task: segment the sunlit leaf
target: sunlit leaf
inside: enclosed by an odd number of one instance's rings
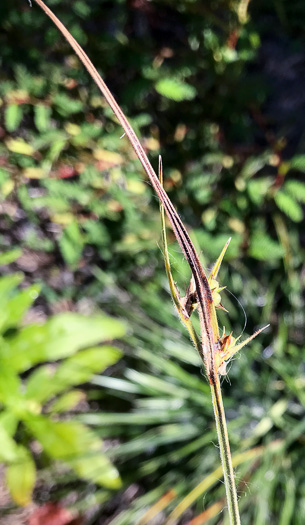
[[[288,191],[291,196],[295,199],[300,202],[305,203],[305,186],[304,182],[295,180],[288,180],[285,184],[285,190]]]
[[[284,212],[289,218],[295,222],[300,222],[303,218],[303,213],[302,209],[295,199],[286,193],[282,189],[276,193],[274,198],[276,203],[280,210]]]
[[[48,408],[48,412],[55,413],[60,413],[69,411],[74,409],[81,401],[85,400],[86,396],[85,393],[79,390],[73,390],[66,393],[56,399]]]
[[[7,130],[7,131],[12,132],[16,130],[19,126],[21,122],[23,115],[22,105],[12,104],[11,104],[6,108],[5,113],[5,126]]]
[[[9,407],[13,404],[13,406],[18,404],[19,400],[22,399],[22,389],[21,380],[15,371],[12,366],[6,358],[6,354],[9,349],[8,345],[6,341],[1,341],[0,368],[0,402]]]
[[[14,153],[18,153],[23,155],[32,156],[34,152],[34,148],[29,144],[24,141],[24,140],[20,138],[21,139],[11,139],[7,140],[6,145],[9,151],[13,152]]]
[[[34,301],[38,296],[40,289],[40,285],[33,285],[20,292],[14,297],[5,302],[2,302],[2,308],[0,311],[0,333],[12,327],[17,326],[22,319],[24,315]]]
[[[88,317],[73,313],[67,313],[55,316],[42,325],[34,325],[26,327],[10,338],[6,356],[7,359],[15,370],[22,371],[26,370],[35,364],[45,361],[55,361],[71,355],[84,347],[123,336],[125,332],[124,326],[121,322],[104,315],[99,315]]]
[[[182,81],[178,79],[170,78],[165,78],[158,81],[155,86],[156,91],[161,95],[169,99],[179,102],[185,100],[191,100],[195,97],[197,93],[195,87]]]
[[[11,292],[22,282],[23,278],[24,277],[22,273],[14,273],[16,274],[7,275],[0,278],[0,302],[2,303],[7,300],[10,296]]]
[[[18,460],[18,448],[16,443],[14,439],[13,439],[5,428],[0,420],[0,462],[10,463]]]
[[[106,368],[114,364],[122,355],[119,349],[108,346],[103,346],[95,348],[86,349],[67,359],[54,370],[51,366],[40,367],[32,373],[27,382],[27,398],[32,398],[40,402],[44,402],[52,397],[68,388],[88,381],[94,373],[101,372]]]
[[[297,155],[293,157],[290,163],[290,167],[293,169],[295,169],[302,172],[305,172],[305,155],[303,154],[299,155]]]
[[[108,459],[103,452],[103,447],[102,443],[94,433],[82,424],[75,422],[68,421],[62,422],[53,421],[42,416],[28,418],[27,425],[36,438],[42,445],[45,451],[53,458],[66,462],[79,476],[109,488],[116,489],[120,487],[121,481],[118,472]]]
[[[16,248],[14,249],[13,249],[3,253],[1,253],[0,258],[0,265],[6,265],[11,263],[18,259],[21,255],[22,254],[22,250],[20,248]]]
[[[42,325],[34,325],[26,327],[10,338],[6,357],[14,369],[20,371],[26,370],[35,364],[45,361],[54,361],[72,355],[82,348],[105,341],[124,336],[125,331],[125,327],[120,321],[101,314],[91,317],[87,317],[74,313],[66,313],[55,316]]]
[[[0,425],[10,437],[13,437],[16,431],[18,423],[18,419],[16,415],[11,411],[10,406],[7,410],[3,410],[0,415]]]
[[[36,469],[34,461],[29,451],[22,446],[18,446],[18,459],[9,465],[6,470],[6,482],[13,500],[20,506],[26,506],[32,501],[32,493],[35,485],[36,477]]]
[[[48,106],[42,104],[38,104],[34,106],[34,121],[37,129],[41,132],[47,131],[49,129],[50,125],[51,108]]]

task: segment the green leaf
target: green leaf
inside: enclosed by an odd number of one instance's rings
[[[245,178],[243,179],[248,179],[252,177],[265,166],[267,162],[267,158],[263,156],[259,157],[249,157],[245,162],[240,173],[240,177]]]
[[[98,484],[115,490],[121,486],[121,481],[118,472],[108,459],[102,452],[102,441],[90,430],[85,426],[76,422],[56,422],[41,416],[37,416],[28,419],[27,425],[36,438],[41,444],[48,455],[55,459],[63,461],[69,465],[79,476]]]
[[[116,347],[105,346],[80,351],[75,355],[67,359],[55,370],[49,366],[41,367],[33,372],[28,380],[26,396],[42,403],[46,401],[55,395],[63,391],[69,387],[89,381],[95,373],[104,371],[108,367],[116,363],[122,354]]]
[[[21,255],[22,254],[22,250],[18,248],[17,248],[1,254],[0,257],[0,265],[6,265],[11,263],[18,259]]]
[[[195,88],[191,85],[187,84],[182,81],[178,79],[169,78],[165,78],[158,81],[155,86],[156,91],[161,95],[169,99],[179,102],[185,100],[191,100],[196,97],[197,92]]]
[[[1,302],[2,308],[0,311],[0,332],[3,332],[9,328],[16,327],[22,319],[24,315],[29,308],[37,297],[40,291],[40,285],[33,285],[22,291],[18,292],[16,296],[6,302],[4,301]]]
[[[12,406],[17,405],[22,397],[21,385],[21,381],[19,377],[15,371],[7,358],[7,353],[9,348],[6,341],[1,341],[1,354],[3,354],[0,359],[0,402],[5,405]]]
[[[14,439],[10,436],[9,432],[5,429],[4,425],[0,423],[0,461],[7,463],[7,464],[18,460],[18,448],[16,443]]]
[[[41,132],[44,132],[50,129],[50,124],[51,108],[48,106],[41,104],[39,104],[34,106],[34,120],[36,128]]]
[[[76,221],[73,221],[65,228],[59,242],[60,247],[63,257],[67,263],[73,267],[75,267],[81,258],[84,244],[84,239]]]
[[[268,178],[264,178],[254,179],[249,180],[247,184],[247,188],[250,198],[254,204],[258,205],[262,204],[272,183],[272,180],[269,176]]]
[[[5,410],[1,412],[0,417],[0,426],[4,429],[6,433],[8,433],[10,437],[13,437],[16,431],[18,423],[18,420],[14,413],[12,412],[10,408],[7,410]]]
[[[289,192],[291,196],[295,198],[296,200],[300,202],[305,203],[305,186],[304,182],[299,181],[295,180],[288,180],[285,184],[285,190]]]
[[[75,99],[72,98],[63,93],[57,93],[55,96],[53,101],[55,106],[56,106],[58,111],[62,116],[66,117],[79,112],[83,110],[84,105],[82,101]]]
[[[283,248],[279,244],[266,234],[262,233],[254,233],[251,239],[251,242],[249,250],[249,255],[257,259],[262,260],[269,260],[282,258],[284,253]]]
[[[19,126],[23,117],[23,114],[22,105],[12,104],[7,107],[5,111],[5,126],[7,131],[12,132],[16,131],[16,130]]]
[[[279,209],[287,215],[292,221],[296,222],[300,222],[303,218],[303,213],[302,209],[299,204],[295,200],[295,199],[286,193],[282,189],[276,193],[274,198],[277,205]]]
[[[292,158],[290,165],[291,168],[303,172],[305,172],[305,155],[303,154],[301,155],[297,155]]]
[[[48,412],[51,412],[52,414],[66,412],[74,409],[76,405],[85,399],[86,397],[85,393],[79,390],[73,390],[61,396],[52,403],[48,408]]]
[[[12,497],[15,502],[20,505],[27,505],[31,500],[31,496],[35,484],[36,474],[36,468],[32,457],[28,450],[22,446],[17,444],[0,421],[0,460],[7,465],[6,476],[6,481]]]
[[[0,278],[0,304],[1,304],[8,299],[12,291],[13,290],[23,281],[24,275],[21,273],[15,273],[17,274],[8,275]]]
[[[65,361],[57,370],[56,377],[62,382],[67,382],[71,384],[80,384],[88,381],[94,373],[101,372],[118,361],[122,355],[122,352],[117,348],[109,346],[100,347],[83,350]]]
[[[32,493],[35,485],[36,477],[36,469],[34,461],[28,450],[21,446],[18,446],[18,457],[16,461],[8,466],[6,472],[6,482],[13,500],[19,505],[24,506],[28,505],[32,499]]]
[[[101,314],[96,316],[87,317],[74,313],[65,313],[53,317],[43,325],[37,325],[27,326],[9,339],[9,347],[6,353],[6,358],[13,368],[18,371],[24,371],[30,368],[36,364],[45,361],[55,361],[71,355],[75,353],[82,348],[105,341],[122,337],[125,333],[125,327],[120,321]]]

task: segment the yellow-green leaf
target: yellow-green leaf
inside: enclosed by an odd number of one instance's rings
[[[8,139],[6,143],[7,148],[12,152],[15,153],[24,154],[22,155],[32,156],[34,153],[34,149],[31,145],[26,143],[23,139]]]
[[[165,97],[173,100],[177,102],[185,100],[191,100],[195,97],[197,93],[195,87],[182,81],[182,80],[170,78],[165,78],[158,81],[155,86],[156,91],[160,94]]]
[[[31,503],[33,490],[35,485],[36,477],[36,470],[34,461],[30,453],[23,447],[19,445],[18,450],[18,459],[7,467],[6,474],[6,482],[13,500],[20,506],[25,506]]]
[[[73,409],[82,401],[86,398],[85,393],[79,390],[73,390],[61,396],[52,403],[47,412],[56,413],[66,412]]]
[[[115,489],[121,487],[121,481],[117,470],[103,452],[103,442],[87,427],[77,422],[67,421],[63,422],[53,421],[43,416],[33,416],[27,420],[27,425],[36,438],[41,444],[48,455],[53,458],[65,462],[81,477],[108,488]]]
[[[10,338],[6,356],[9,363],[15,370],[24,371],[38,363],[46,361],[54,361],[72,355],[82,348],[105,341],[122,337],[125,333],[125,328],[122,322],[101,314],[96,316],[86,317],[82,315],[74,313],[65,313],[53,317],[43,325],[34,325],[26,327]]]
[[[39,368],[32,373],[27,382],[27,388],[26,397],[44,403],[55,395],[59,394],[69,387],[78,385],[86,382],[90,380],[93,374],[104,371],[108,367],[116,363],[122,354],[120,350],[114,347],[108,346],[103,346],[94,348],[83,350],[67,359],[54,370],[51,366],[47,365]]]

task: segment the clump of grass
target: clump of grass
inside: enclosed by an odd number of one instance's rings
[[[203,362],[211,389],[213,406],[220,449],[230,519],[230,523],[236,525],[240,524],[237,496],[225,415],[220,385],[220,375],[226,374],[226,363],[240,350],[263,330],[263,328],[241,343],[233,337],[232,333],[226,335],[225,328],[220,336],[216,308],[222,308],[220,294],[222,289],[217,280],[219,269],[229,243],[228,241],[217,260],[209,277],[205,273],[197,253],[186,229],[177,212],[163,188],[162,181],[162,163],[160,158],[159,165],[159,178],[153,168],[139,140],[124,114],[92,63],[81,47],[66,28],[45,4],[40,0],[35,0],[55,24],[70,44],[84,65],[109,104],[122,126],[154,189],[159,198],[161,205],[162,232],[164,247],[165,266],[173,299],[180,318],[190,334],[192,340]],[[192,277],[185,297],[181,298],[172,276],[170,267],[165,230],[165,211],[171,224],[173,231],[192,272]],[[200,338],[196,333],[191,320],[192,312],[198,310],[200,322]],[[176,519],[173,512],[171,520]]]

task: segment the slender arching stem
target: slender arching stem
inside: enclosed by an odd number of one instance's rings
[[[228,504],[231,525],[240,525],[236,490],[226,423],[220,386],[218,371],[220,363],[219,356],[222,347],[216,317],[215,304],[209,282],[187,230],[162,186],[139,140],[124,114],[106,85],[82,48],[51,10],[46,6],[42,0],[34,0],[51,19],[67,40],[84,65],[109,104],[125,132],[134,150],[147,174],[156,193],[168,217],[177,240],[184,254],[192,272],[199,314],[201,335],[201,342],[194,330],[189,316],[184,314],[183,304],[179,302],[179,296],[175,297],[175,303],[180,316],[188,330],[195,345],[204,363],[210,383],[217,430],[219,440]],[[170,281],[172,292],[175,296],[175,283]],[[166,264],[169,271],[169,263],[167,259]]]

